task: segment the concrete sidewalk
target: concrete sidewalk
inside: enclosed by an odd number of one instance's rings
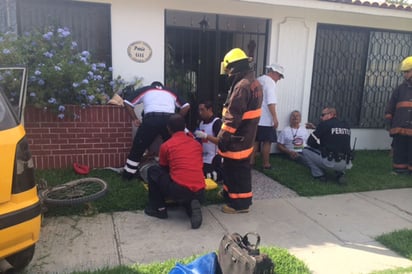
[[[237,232],[241,234],[251,231],[257,231],[261,236],[261,245],[282,247],[306,263],[313,273],[369,273],[374,270],[381,270],[398,267],[411,267],[412,262],[392,252],[374,240],[376,236],[396,230],[406,228],[412,229],[412,189],[397,189],[307,198],[301,197],[278,198],[255,200],[250,212],[246,214],[230,215],[222,213],[219,205],[213,205],[202,208],[203,216],[203,224],[198,230],[192,230],[188,219],[183,210],[179,208],[169,210],[169,219],[162,220],[146,216],[142,211],[101,214],[91,217],[61,217],[44,219],[40,242],[38,243],[34,259],[27,269],[28,273],[69,273],[76,270],[88,270],[122,264],[145,263],[183,257],[217,250],[220,240],[226,232]]]

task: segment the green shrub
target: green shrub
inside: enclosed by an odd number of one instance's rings
[[[107,66],[104,62],[93,60],[91,53],[86,50],[80,51],[76,42],[72,38],[72,34],[68,28],[49,26],[42,32],[37,30],[18,36],[14,33],[9,33],[0,34],[0,65],[23,65],[28,67],[28,89],[27,103],[36,107],[58,111],[58,118],[64,118],[65,110],[65,105],[70,104],[84,106],[105,104],[115,91],[122,89],[127,83],[120,76],[112,81],[112,68]],[[9,71],[0,74],[0,83],[11,101],[19,95],[15,93],[16,79]],[[136,78],[135,82],[142,81]]]

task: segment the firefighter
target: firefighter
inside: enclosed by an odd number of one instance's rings
[[[222,194],[226,203],[222,208],[222,212],[231,214],[248,212],[252,201],[250,158],[252,154],[257,127],[261,113],[261,107],[263,94],[261,86],[255,77],[254,71],[249,67],[249,58],[242,49],[234,48],[227,53],[221,63],[221,74],[227,74],[230,85],[227,98],[224,104],[222,114],[222,126],[218,136],[218,153],[223,157],[223,165],[224,181]]]
[[[385,114],[386,123],[390,136],[393,137],[393,170],[398,174],[412,174],[412,56],[409,56],[402,61],[400,65],[400,70],[403,74],[404,80],[393,92],[389,101],[386,107]]]

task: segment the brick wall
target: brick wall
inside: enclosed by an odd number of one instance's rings
[[[71,167],[74,162],[90,166],[92,168],[104,167],[108,166],[117,167],[123,166],[127,157],[132,141],[132,135],[131,120],[124,108],[116,106],[105,105],[103,106],[92,106],[83,110],[77,106],[70,106],[66,108],[66,117],[63,119],[59,119],[56,113],[47,112],[37,108],[27,107],[25,111],[25,127],[35,167],[39,169],[45,169],[64,168]]]

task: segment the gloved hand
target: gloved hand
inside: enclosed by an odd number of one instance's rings
[[[195,138],[205,139],[207,138],[207,134],[204,132],[200,130],[195,130],[194,135],[197,137]]]

